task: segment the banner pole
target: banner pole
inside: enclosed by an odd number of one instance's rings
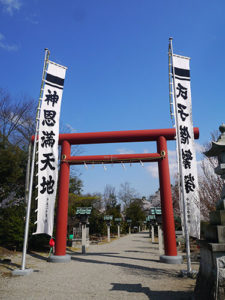
[[[44,65],[42,75],[42,80],[40,93],[37,111],[36,118],[36,126],[34,142],[33,149],[31,167],[30,179],[29,190],[27,206],[26,217],[25,229],[24,238],[23,251],[22,258],[21,271],[25,271],[26,260],[27,244],[28,240],[29,224],[30,217],[31,201],[32,196],[33,180],[34,170],[35,160],[36,150],[37,138],[39,126],[39,115],[42,98],[44,82],[45,75],[47,67],[47,63],[49,58],[50,53],[48,49],[45,49],[45,54]]]
[[[169,95],[170,109],[170,113],[173,125],[176,131],[176,140],[177,140],[177,132],[176,127],[177,129],[177,121],[176,117],[174,100],[172,99],[173,95],[173,82],[172,63],[173,48],[172,43],[172,37],[170,37],[169,40],[168,54],[169,68]],[[180,163],[180,159],[178,145],[177,141],[176,142],[176,147],[177,167],[177,174],[178,174],[177,178],[178,192],[178,196],[180,200],[181,198],[181,182]],[[183,219],[181,216],[181,222],[183,234],[184,236],[184,228]]]
[[[184,186],[183,181],[182,179],[180,180],[181,184],[181,188],[182,192],[178,194],[182,197],[181,201],[183,205],[183,211],[184,229],[186,246],[187,266],[187,273],[190,274],[192,270],[191,267],[190,247],[189,235],[187,221],[187,212],[186,203],[184,197]],[[178,150],[177,152],[178,156],[179,173],[180,175],[179,180],[181,177],[182,178],[182,169],[181,165],[180,150],[180,137],[178,133],[177,120],[178,116],[177,115],[177,110],[175,110],[174,113],[175,122],[176,134]],[[174,105],[177,106],[177,102],[175,84],[175,73],[173,59],[173,51],[172,38],[169,38],[169,47],[172,60],[172,66],[173,70],[172,74],[173,78],[173,89],[174,101]]]
[[[29,142],[28,149],[28,159],[26,171],[26,175],[25,190],[25,202],[27,206],[28,201],[29,189],[30,173],[31,158],[31,154],[32,144],[33,143]]]

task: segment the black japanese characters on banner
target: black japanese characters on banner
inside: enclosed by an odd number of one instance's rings
[[[58,125],[55,120],[57,105],[59,98],[57,91],[53,90],[53,94],[49,88],[48,90],[48,94],[45,95],[45,97],[44,102],[49,106],[55,107],[55,109],[49,110],[43,109],[44,115],[44,120],[42,121],[42,125],[44,126],[51,127],[45,131],[41,131],[42,134],[41,139],[42,142],[41,145],[42,148],[52,148],[55,144],[55,127]],[[40,169],[42,171],[47,169],[48,168],[53,171],[56,169],[57,165],[55,167],[55,160],[53,152],[48,152],[50,153],[42,153],[42,159],[40,159],[41,164]],[[48,180],[43,175],[43,181],[40,185],[42,186],[42,190],[39,192],[42,194],[46,193],[47,194],[52,194],[54,193],[55,185],[56,181],[52,179],[52,175],[49,175],[49,179]]]
[[[54,107],[55,103],[56,105],[59,99],[59,96],[58,96],[56,91],[53,91],[53,95],[52,92],[49,88],[48,90],[48,94],[44,96],[46,96],[46,99],[44,101],[48,102],[47,103],[48,106],[50,102],[52,106],[53,107]]]
[[[56,121],[55,122],[56,111],[52,110],[44,110],[44,120],[42,121],[42,125],[53,126],[55,125]]]
[[[37,227],[36,234],[41,233],[46,233],[52,236],[54,215],[54,209],[58,176],[58,147],[59,125],[61,102],[66,68],[55,64],[56,63],[49,62],[45,83],[40,114],[39,129],[38,156],[38,200]]]
[[[193,158],[192,153],[190,149],[188,150],[186,150],[182,149],[182,160],[184,168],[187,169],[187,168],[190,169],[191,167],[191,160],[193,160]]]
[[[178,82],[176,89],[177,91],[178,89],[178,94],[176,96],[177,98],[181,97],[185,100],[187,100],[187,88],[183,86],[179,83]]]
[[[188,173],[190,174],[184,176],[185,188],[185,190],[187,194],[191,191],[193,192],[195,188],[194,179],[194,175],[193,177],[191,173]]]
[[[189,145],[189,142],[191,138],[189,131],[192,129],[193,132],[193,127],[188,126],[184,126],[189,123],[185,122],[190,118],[190,114],[185,112],[185,110],[188,111],[187,105],[183,105],[180,101],[179,97],[180,98],[188,102],[188,88],[183,86],[178,82],[176,88],[178,91],[177,97],[177,101],[178,123],[181,124],[185,124],[179,126],[179,130],[181,145],[182,156],[181,157],[184,168],[187,169],[187,166],[190,170],[191,168],[191,162],[194,158],[190,156],[191,152],[191,148],[186,149],[182,148],[182,144],[187,145]],[[185,189],[186,193],[193,192],[195,188],[194,179],[195,181],[195,176],[190,173],[189,175],[185,175],[184,177]],[[188,222],[191,223],[191,221],[188,217]],[[188,153],[189,154],[189,161],[188,158]]]
[[[174,94],[175,104],[176,122],[179,145],[178,146],[179,154],[181,165],[182,182],[184,199],[185,203],[186,203],[187,221],[189,225],[189,232],[191,236],[200,237],[200,211],[196,204],[199,200],[198,191],[197,192],[198,186],[197,171],[194,147],[194,139],[192,119],[191,93],[190,86],[190,80],[189,59],[187,58],[174,55],[173,58],[173,65],[174,85],[175,89]]]
[[[48,180],[45,179],[47,178],[43,176],[42,179],[42,183],[40,184],[42,188],[42,190],[40,190],[41,195],[42,194],[46,193],[50,195],[51,193],[52,195],[54,191],[53,187],[55,183],[55,181],[53,180],[51,175],[50,175]]]

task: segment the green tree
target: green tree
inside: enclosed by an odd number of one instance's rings
[[[130,204],[126,209],[125,211],[126,219],[131,219],[132,221],[132,227],[135,226],[139,226],[139,221],[144,221],[146,218],[145,211],[144,211],[142,199],[136,198],[132,200]]]
[[[103,214],[99,211],[99,207],[101,207],[101,197],[98,195],[78,195],[70,193],[69,196],[68,217],[68,232],[71,232],[73,227],[75,227],[79,222],[79,220],[76,215],[76,211],[77,207],[92,207],[92,211],[90,216],[89,218],[89,222],[90,234],[102,234],[103,230]]]
[[[21,98],[13,99],[10,94],[6,91],[0,88],[0,127],[1,141],[7,143],[9,140],[12,144],[27,148],[31,135],[34,134],[35,128],[35,119],[37,103],[32,99],[27,98],[29,97],[24,96]]]
[[[103,199],[105,207],[105,209],[108,209],[112,207],[116,207],[117,203],[117,198],[115,190],[115,187],[111,186],[112,185],[107,184],[105,187],[103,195]]]
[[[105,212],[106,215],[112,215],[113,217],[113,221],[111,221],[111,229],[110,229],[112,233],[117,233],[117,223],[115,222],[115,218],[122,218],[121,213],[121,208],[120,204],[115,205],[117,206],[111,207],[107,207],[106,211]]]
[[[75,194],[77,195],[81,195],[83,184],[82,180],[77,177],[78,176],[74,176],[70,178],[69,187],[69,193]]]
[[[1,180],[0,191],[0,206],[4,207],[8,205],[11,205],[16,203],[24,197],[25,177],[26,167],[25,167],[27,155],[25,151],[21,150],[18,146],[12,145],[9,141],[4,140],[4,142],[0,140],[0,176]]]
[[[137,193],[135,189],[131,187],[130,183],[126,182],[120,185],[120,189],[118,195],[118,197],[123,204],[123,208],[126,210],[127,206],[128,208],[130,204],[134,198],[138,197]]]
[[[25,208],[23,203],[18,204],[20,205],[15,205],[8,207],[4,208],[0,208],[0,244],[5,247],[12,249],[12,248],[16,247],[17,250],[21,250],[23,245],[24,232],[25,220],[24,215],[25,217]]]

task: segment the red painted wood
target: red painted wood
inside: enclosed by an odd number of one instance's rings
[[[168,128],[170,129],[137,130],[120,131],[100,132],[79,133],[61,134],[59,136],[59,144],[61,144],[63,140],[69,141],[71,145],[87,144],[110,143],[133,142],[156,141],[160,136],[164,136],[168,140],[175,140],[176,132],[174,128]],[[194,134],[195,138],[199,138],[199,129],[194,127]]]
[[[56,236],[55,256],[56,255],[60,256],[66,254],[66,245],[67,229],[68,207],[68,201],[69,185],[70,167],[68,163],[63,161],[62,160],[60,169],[59,186],[59,194],[57,210]],[[67,141],[63,141],[62,146],[62,154],[67,156],[68,158],[70,155],[70,149],[71,149],[70,145]]]
[[[174,217],[173,212],[172,197],[170,180],[169,165],[168,158],[167,143],[166,138],[162,136],[158,138],[157,145],[157,150],[160,154],[161,151],[165,151],[166,155],[164,159],[163,159],[158,162],[159,176],[160,189],[161,201],[162,216],[164,239],[164,243],[165,255],[172,256],[177,256],[176,240],[175,231]]]

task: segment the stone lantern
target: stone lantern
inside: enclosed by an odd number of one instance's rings
[[[199,240],[200,250],[200,267],[196,283],[195,292],[195,299],[213,300],[216,299],[225,299],[225,183],[222,190],[221,197],[217,202],[215,211],[210,212],[209,217],[210,217],[210,221],[208,225],[203,228],[205,240]],[[204,154],[208,157],[217,157],[218,161],[218,166],[214,169],[215,173],[225,180],[225,124],[222,124],[219,128],[221,134],[216,142],[212,142],[211,148]]]
[[[92,207],[77,207],[76,211],[76,215],[79,219],[81,223],[82,229],[82,254],[85,254],[86,252],[86,242],[87,238],[86,231],[86,226],[88,223],[88,217],[90,216],[92,209]]]
[[[111,215],[105,215],[104,218],[105,222],[106,220],[107,228],[107,239],[109,243],[110,241],[110,231],[111,221],[113,220],[113,216]]]
[[[131,234],[131,228],[132,220],[128,219],[127,222],[129,226],[129,234]]]
[[[211,149],[206,152],[205,153],[206,156],[211,157],[215,157],[217,156],[218,161],[218,165],[215,169],[215,173],[220,176],[221,176],[222,179],[225,179],[225,124],[222,124],[219,128],[219,129],[221,133],[220,137],[219,137],[217,142],[212,142],[212,146]],[[218,201],[216,207],[217,211],[221,209],[224,210],[225,210],[225,185],[224,183],[221,195],[221,197]]]
[[[122,219],[123,218],[115,218],[115,221],[117,224],[118,238],[120,238],[120,227]]]

